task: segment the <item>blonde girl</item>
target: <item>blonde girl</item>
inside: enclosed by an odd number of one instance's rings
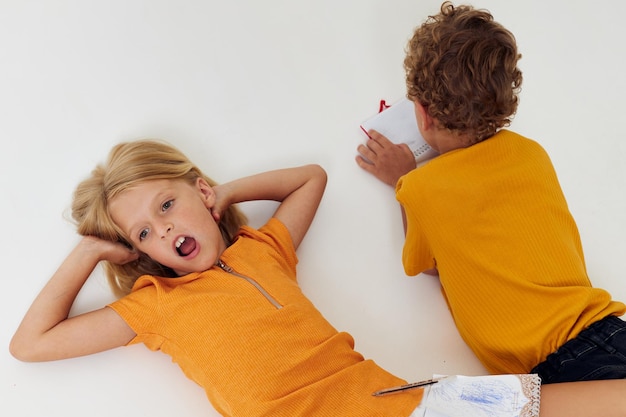
[[[378,399],[370,394],[377,390],[406,383],[355,352],[352,336],[334,329],[301,292],[296,280],[297,249],[312,221],[326,185],[326,173],[317,164],[271,171],[216,185],[175,148],[159,141],[138,141],[114,146],[106,164],[96,168],[76,189],[72,212],[80,234],[84,236],[36,298],[11,341],[11,353],[23,361],[44,361],[80,356],[135,343],[144,343],[150,350],[160,350],[171,356],[187,376],[203,387],[214,408],[224,416],[409,416],[420,402],[420,390]],[[122,298],[100,309],[73,317],[67,317],[75,297],[97,264],[103,261],[113,288]],[[245,218],[233,204],[261,199],[281,202],[272,217],[258,230],[244,225]]]

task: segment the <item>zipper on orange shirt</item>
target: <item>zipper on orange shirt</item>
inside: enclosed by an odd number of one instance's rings
[[[280,309],[282,308],[282,305],[265,290],[258,282],[251,278],[245,275],[239,273],[233,270],[230,266],[226,264],[220,259],[217,263],[217,266],[223,270],[228,273],[244,280],[255,287],[275,308]]]

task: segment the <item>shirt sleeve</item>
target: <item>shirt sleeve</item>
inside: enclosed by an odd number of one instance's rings
[[[411,179],[408,175],[401,178],[398,182],[396,188],[396,197],[405,212],[406,220],[405,242],[403,247],[402,260],[403,266],[406,274],[412,276],[416,275],[426,270],[431,269],[436,267],[434,257],[420,221],[420,217],[425,215],[419,211],[419,202],[416,196],[423,195],[411,181]]]
[[[151,350],[158,350],[163,343],[163,339],[159,334],[161,328],[165,323],[160,312],[157,294],[158,291],[151,281],[155,277],[145,276],[141,276],[138,280],[134,287],[133,292],[116,301],[106,306],[112,309],[132,328],[136,335],[127,345],[143,343]]]
[[[245,236],[264,243],[272,248],[276,255],[275,260],[280,263],[285,267],[289,269],[290,273],[295,277],[298,260],[293,242],[287,228],[278,218],[271,217],[267,223],[257,230],[247,226],[243,226],[240,233]],[[254,256],[252,253],[247,256]]]

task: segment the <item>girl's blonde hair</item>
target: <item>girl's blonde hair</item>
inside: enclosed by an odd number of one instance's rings
[[[181,152],[172,146],[162,141],[152,140],[141,140],[116,145],[111,150],[105,165],[100,164],[92,171],[91,176],[80,183],[75,190],[72,205],[72,217],[76,223],[78,234],[86,236],[93,236],[106,240],[123,243],[130,247],[130,240],[113,221],[109,213],[109,201],[122,192],[142,182],[161,179],[182,179],[193,185],[198,178],[203,178],[212,186],[217,184],[208,177]],[[110,262],[104,262],[105,273],[115,295],[119,297],[128,294],[137,278],[145,274],[170,277],[176,276],[173,270],[154,261],[145,254],[141,254],[138,260],[124,265],[117,265]],[[219,227],[226,244],[230,245],[240,226],[247,222],[246,216],[235,206],[231,206],[222,214]]]

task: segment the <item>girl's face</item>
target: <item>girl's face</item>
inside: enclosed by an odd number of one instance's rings
[[[194,185],[182,180],[152,180],[144,182],[123,192],[110,201],[109,208],[112,219],[130,238],[132,245],[138,250],[146,254],[155,261],[174,270],[179,276],[192,272],[199,272],[209,269],[216,263],[226,246],[217,224],[210,211],[215,201],[215,195],[212,188],[205,180],[199,178]]]

